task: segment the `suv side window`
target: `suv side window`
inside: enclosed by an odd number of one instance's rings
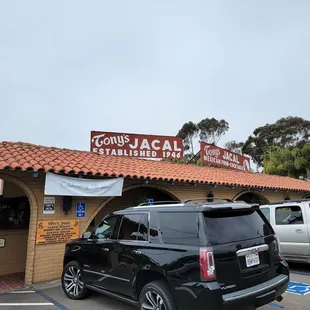
[[[162,212],[158,214],[160,229],[161,238],[164,243],[177,244],[194,245],[198,245],[198,218],[197,213],[191,212],[182,212],[178,213],[174,212]]]
[[[117,227],[118,220],[120,217],[121,216],[112,215],[102,220],[100,224],[96,227],[94,232],[93,233],[93,238],[96,239],[116,239],[117,233],[116,229]]]
[[[266,207],[262,208],[260,208],[260,209],[269,222],[270,222],[270,208]]]
[[[147,241],[147,235],[148,230],[147,226],[147,214],[128,214],[123,216],[121,226],[119,232],[118,239],[121,240],[134,240]]]
[[[301,206],[286,206],[284,207],[277,207],[276,210],[276,225],[287,225],[298,224],[302,224],[304,223],[302,211],[300,207]]]

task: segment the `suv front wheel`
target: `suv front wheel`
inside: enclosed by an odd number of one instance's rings
[[[77,300],[85,298],[88,294],[89,290],[85,287],[84,283],[81,278],[81,269],[79,264],[75,261],[71,261],[66,265],[65,266],[63,270],[61,279],[62,285],[63,290],[67,296],[71,299],[73,299]]]
[[[145,285],[141,291],[139,300],[140,304],[140,310],[176,310],[175,304],[169,289],[166,284],[162,281],[155,281]]]

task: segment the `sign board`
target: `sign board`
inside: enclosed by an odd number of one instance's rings
[[[86,214],[86,203],[84,202],[77,202],[76,205],[76,217],[79,218],[84,218]]]
[[[124,178],[102,179],[87,179],[75,178],[51,173],[47,173],[45,183],[45,190],[44,194],[47,195],[74,196],[102,197],[105,196],[121,196],[122,194]]]
[[[105,132],[91,131],[91,142],[90,146],[91,152],[113,156],[119,156],[143,158],[164,159],[164,158],[177,159],[183,158],[183,139],[179,137],[167,136],[144,135],[140,134]]]
[[[149,198],[148,200],[147,198],[147,202],[149,205],[153,205],[154,203],[154,199],[153,198]]]
[[[287,292],[302,296],[310,294],[310,284],[303,283],[290,281],[289,284],[289,285],[286,291]]]
[[[200,156],[201,162],[218,166],[247,172],[250,171],[250,159],[244,156],[216,146],[202,142],[200,142]]]
[[[55,197],[44,197],[43,214],[54,214],[55,212]]]
[[[71,240],[79,238],[79,220],[56,220],[54,221],[39,221],[37,227],[36,244],[40,245],[44,244],[65,243],[69,242]]]
[[[0,241],[0,248],[4,248],[5,246],[5,239],[1,238]]]

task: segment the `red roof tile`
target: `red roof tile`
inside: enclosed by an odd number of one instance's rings
[[[135,178],[145,178],[157,180],[169,180],[185,182],[192,182],[244,187],[302,191],[310,192],[310,182],[300,180],[286,177],[275,176],[256,173],[241,172],[219,168],[203,167],[191,165],[177,164],[173,164],[168,162],[145,160],[132,158],[107,156],[89,152],[48,147],[19,142],[15,143],[11,142],[2,142],[0,145],[0,170],[44,171],[45,172],[51,171],[57,173],[69,173],[104,176],[119,176]]]

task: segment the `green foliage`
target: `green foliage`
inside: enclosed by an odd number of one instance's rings
[[[242,148],[244,144],[243,142],[237,142],[234,140],[228,142],[224,145],[224,149],[225,148],[233,152],[240,154],[242,154]]]
[[[196,124],[191,121],[185,123],[179,131],[177,135],[177,136],[183,138],[184,148],[185,151],[190,151],[193,155],[194,153],[194,148],[193,143],[194,145],[194,140],[198,135],[198,128]]]
[[[195,152],[194,147],[194,140],[199,136],[200,140],[212,144],[217,144],[222,136],[227,132],[229,128],[229,124],[224,119],[218,120],[214,118],[208,119],[210,118],[206,118],[202,120],[197,124],[192,122],[193,121],[186,122],[178,132],[177,136],[181,137],[183,139],[184,147],[185,152],[190,155],[190,157],[194,156]]]
[[[293,117],[289,116],[291,117],[282,118],[277,121],[273,124],[267,124],[263,126],[259,127],[253,131],[253,135],[249,136],[247,140],[244,144],[242,148],[242,153],[250,155],[254,161],[259,165],[257,166],[263,166],[265,153],[270,147],[291,148],[301,148],[305,143],[309,141],[310,133],[310,121],[304,119],[299,117]]]
[[[282,148],[277,146],[267,148],[264,153],[264,173],[271,174],[275,175],[288,176],[295,178],[303,177],[305,178],[309,177],[310,165],[310,142],[306,142],[302,147],[290,147]]]
[[[205,118],[198,123],[197,126],[199,130],[199,134],[200,140],[210,144],[218,144],[219,141],[224,134],[229,130],[229,126],[228,122],[223,119],[219,120],[218,120],[214,118],[208,119],[210,118]]]

